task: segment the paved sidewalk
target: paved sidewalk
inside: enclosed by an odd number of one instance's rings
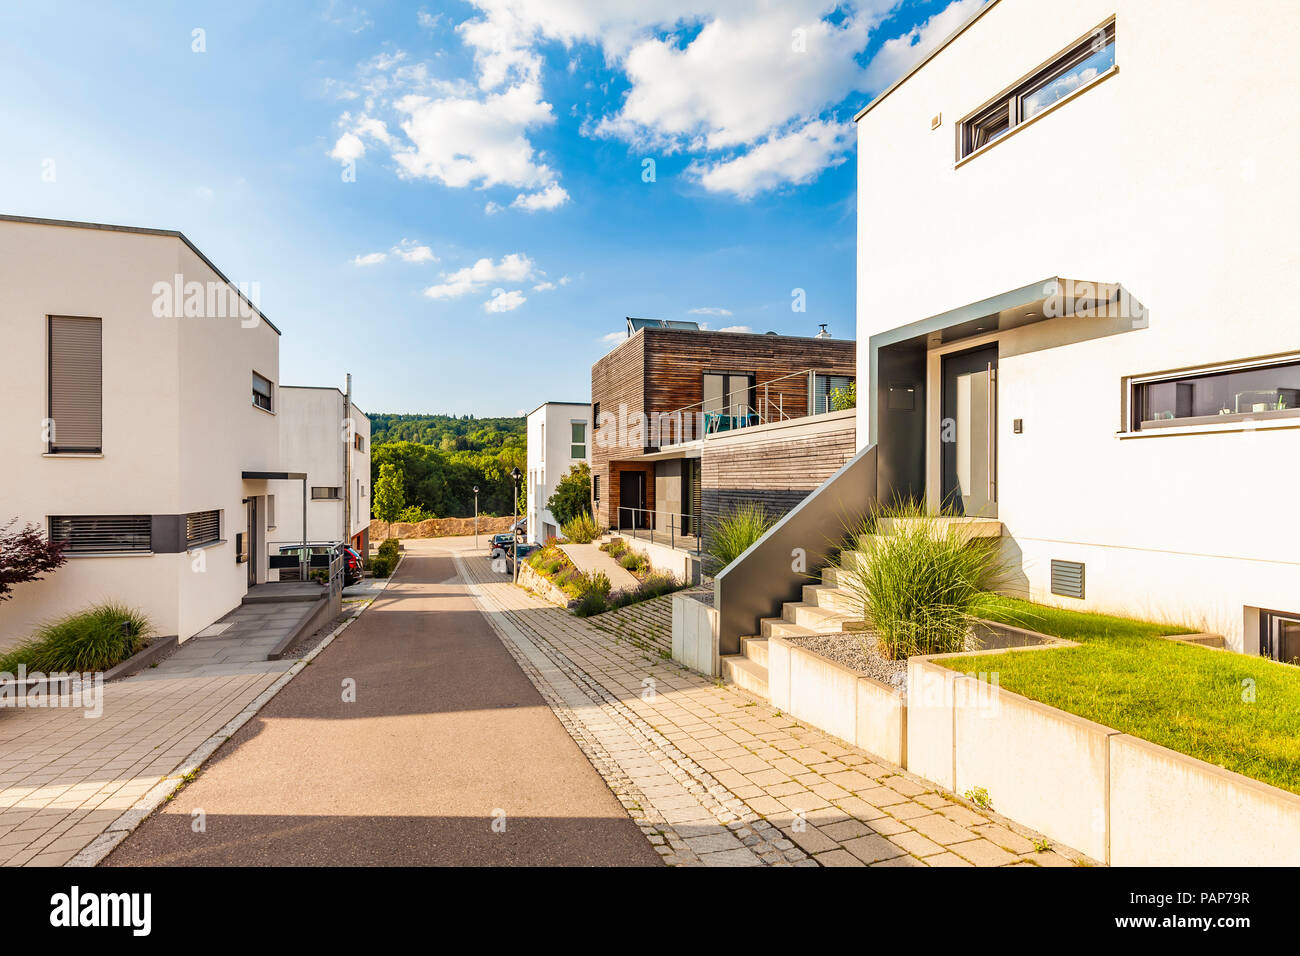
[[[637,588],[640,582],[607,553],[600,550],[596,544],[562,544],[561,548],[579,570],[589,573],[600,572],[607,576],[614,590]]]
[[[175,776],[192,753],[237,716],[296,664],[294,660],[266,661],[266,653],[302,618],[304,604],[245,604],[182,645],[162,663],[124,680],[104,685],[102,715],[87,718],[85,708],[0,708],[0,865],[62,865],[69,862],[167,777]]]
[[[626,628],[606,629],[600,617],[580,619],[547,605],[490,573],[490,562],[476,555],[456,555],[463,574],[473,583],[481,608],[666,863],[687,865],[966,866],[1062,866],[1093,862],[1067,847],[1036,851],[1038,836],[996,815],[981,811],[929,782],[797,722],[743,692],[681,668],[645,641],[629,639]],[[647,601],[643,612],[651,621],[663,613]]]

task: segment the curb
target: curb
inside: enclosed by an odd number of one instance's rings
[[[270,685],[241,712],[190,753],[172,773],[165,777],[63,866],[70,867],[92,867],[97,865],[177,790],[183,785],[185,776],[197,772],[219,747],[253,717],[269,701],[370,606],[372,600],[358,608],[317,646]]]

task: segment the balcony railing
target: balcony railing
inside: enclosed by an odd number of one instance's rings
[[[820,411],[811,407],[811,402],[799,409],[786,409],[784,402],[787,390],[777,389],[774,396],[772,387],[791,379],[802,378],[810,382],[810,397],[815,400],[811,388],[812,376],[826,373],[825,369],[810,368],[787,374],[753,387],[754,405],[744,402],[723,402],[721,407],[705,408],[706,404],[715,404],[709,400],[700,401],[669,412],[651,416],[652,426],[658,436],[656,444],[662,447],[689,442],[743,428],[783,421],[789,421],[830,411],[829,407]]]
[[[691,552],[700,556],[702,549],[704,515],[699,515],[668,512],[642,508],[620,507],[615,521],[616,527],[611,530],[623,535],[655,544],[662,544],[674,549]]]

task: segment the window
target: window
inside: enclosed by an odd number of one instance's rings
[[[48,400],[47,421],[48,451],[53,454],[68,453],[99,454],[102,450],[102,321],[97,318],[51,316],[48,320]]]
[[[342,491],[341,487],[312,486],[311,491],[311,496],[313,500],[342,500]]]
[[[49,518],[51,540],[62,541],[68,554],[85,554],[135,552],[146,553],[151,551],[151,516],[147,515],[129,516],[53,516]]]
[[[1069,51],[1036,72],[1027,80],[983,107],[960,126],[959,159],[969,156],[1042,113],[1061,100],[1109,72],[1116,63],[1116,31],[1113,22],[1093,33]]]
[[[545,452],[546,448],[545,437],[545,425],[543,422],[540,426],[540,461],[545,462]]]
[[[220,510],[215,510],[191,513],[186,516],[186,547],[191,548],[218,541],[220,537]],[[268,513],[268,526],[274,526],[269,512]]]
[[[252,401],[254,405],[268,411],[272,411],[272,384],[269,380],[253,371],[252,376]]]
[[[705,373],[703,377],[703,401],[702,408],[705,413],[711,413],[738,416],[749,414],[753,408],[751,393],[753,385],[753,375],[746,373]]]
[[[571,450],[570,455],[571,459],[585,459],[586,455],[586,422],[571,422]]]
[[[1295,614],[1266,611],[1260,614],[1261,636],[1261,654],[1284,663],[1300,664],[1300,614]]]
[[[357,451],[364,452],[365,450],[365,440],[363,436],[359,434],[355,434],[353,440],[354,447]]]
[[[1162,427],[1242,421],[1294,416],[1300,412],[1300,359],[1288,362],[1237,367],[1133,383],[1131,430],[1137,431]]]
[[[819,373],[813,373],[811,382],[810,409],[810,414],[816,415],[825,413],[833,410],[832,393],[838,389],[847,389],[853,382],[853,376]]]
[[[599,428],[600,424],[600,403],[598,401],[592,405],[592,421],[593,429]]]
[[[596,475],[592,477],[593,501],[600,502],[600,475]]]
[[[275,506],[276,502],[275,495],[267,495],[266,498],[267,505],[266,509],[267,529],[270,530],[276,528],[276,513]]]

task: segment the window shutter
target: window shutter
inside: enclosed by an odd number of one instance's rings
[[[51,316],[49,320],[49,417],[53,422],[50,452],[102,452],[102,324],[100,319]]]
[[[68,553],[75,554],[130,552],[149,552],[151,548],[151,517],[147,515],[131,516],[51,516],[50,521],[50,538],[64,543]]]
[[[220,537],[220,510],[191,513],[187,515],[187,524],[186,535],[187,547],[192,547],[217,541]]]

